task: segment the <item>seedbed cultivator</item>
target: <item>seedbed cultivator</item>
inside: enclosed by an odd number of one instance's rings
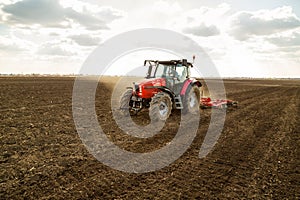
[[[222,108],[233,107],[237,107],[238,103],[237,101],[234,101],[226,99],[214,99],[214,100],[209,97],[202,97],[200,100],[200,107],[203,108]]]

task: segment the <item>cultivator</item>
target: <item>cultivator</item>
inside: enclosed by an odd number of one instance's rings
[[[214,99],[214,100],[209,97],[202,97],[200,100],[200,107],[203,108],[226,108],[231,106],[233,107],[237,107],[238,103],[237,101],[234,101],[226,99]]]

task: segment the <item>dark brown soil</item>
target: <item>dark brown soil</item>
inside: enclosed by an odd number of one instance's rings
[[[300,80],[224,80],[228,98],[239,101],[239,107],[228,109],[224,128],[221,136],[213,150],[205,159],[198,159],[199,149],[203,141],[210,119],[211,109],[201,110],[201,120],[197,135],[189,149],[179,159],[169,166],[154,172],[142,174],[133,174],[117,171],[97,161],[86,149],[82,143],[76,131],[72,117],[72,91],[74,78],[60,77],[0,77],[0,199],[146,199],[284,199],[300,199],[300,193],[300,131]],[[110,100],[113,85],[118,79],[105,77],[99,85],[96,97],[96,106],[99,122],[111,140],[124,149],[136,152],[150,152],[163,146],[173,138],[176,133],[179,117],[179,112],[173,112],[161,133],[151,138],[145,139],[138,139],[123,134],[112,119]],[[149,119],[146,112],[142,112],[133,120],[138,123],[145,123]]]

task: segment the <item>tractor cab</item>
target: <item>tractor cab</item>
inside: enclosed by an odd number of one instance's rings
[[[149,79],[153,79],[160,78],[164,79],[166,84],[165,86],[170,89],[177,95],[180,91],[184,83],[190,76],[190,67],[193,65],[185,60],[181,60],[161,61],[145,60],[144,65],[149,65],[148,72],[146,78]]]

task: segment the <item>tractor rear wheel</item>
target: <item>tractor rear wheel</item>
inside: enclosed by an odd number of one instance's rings
[[[122,95],[120,101],[120,110],[122,115],[127,116],[131,114],[131,109],[130,102],[132,95],[133,90],[131,89],[127,89]]]
[[[189,87],[185,95],[183,102],[183,113],[185,114],[189,113],[193,114],[197,114],[199,111],[200,94],[200,90],[199,90],[198,86],[189,86]]]
[[[172,101],[170,97],[167,93],[163,92],[159,92],[161,93],[157,93],[154,97],[153,95],[151,102],[150,103],[149,114],[151,121],[163,121],[167,120],[171,113],[172,107]]]

